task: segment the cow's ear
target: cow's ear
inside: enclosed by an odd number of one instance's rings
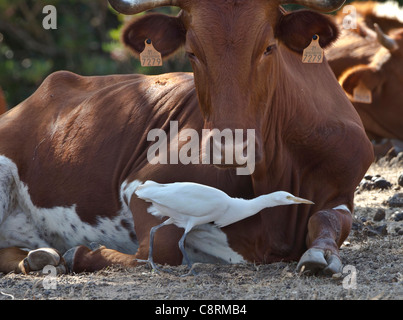
[[[123,29],[121,37],[121,41],[137,56],[145,49],[145,40],[151,39],[154,48],[161,53],[162,57],[164,58],[172,54],[184,44],[186,37],[186,32],[179,14],[178,17],[174,17],[156,13],[151,14],[146,14],[129,22]]]
[[[339,32],[338,28],[331,17],[308,10],[300,10],[292,12],[286,13],[282,10],[280,16],[275,28],[275,37],[282,41],[289,48],[294,51],[301,53],[311,42],[312,38],[315,34],[319,35],[319,43],[322,48],[325,48],[338,38]]]
[[[377,70],[365,65],[361,65],[350,68],[341,75],[339,79],[339,83],[348,94],[353,95],[354,89],[360,84],[372,92],[381,84],[382,78]]]

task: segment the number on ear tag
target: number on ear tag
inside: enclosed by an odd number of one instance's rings
[[[141,66],[145,67],[158,66],[162,66],[162,58],[160,52],[159,52],[154,48],[150,39],[145,40],[145,49],[140,54],[140,56]]]
[[[360,81],[357,86],[357,87],[354,88],[353,93],[353,101],[362,103],[371,104],[372,102],[372,92]]]
[[[302,61],[304,63],[321,63],[323,62],[324,50],[320,47],[319,40],[319,36],[315,34],[313,37],[311,42],[308,47],[303,50]]]

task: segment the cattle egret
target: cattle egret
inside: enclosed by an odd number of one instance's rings
[[[191,271],[195,274],[192,269],[192,265],[184,248],[184,241],[187,235],[195,226],[212,222],[219,227],[224,227],[256,214],[264,208],[272,207],[281,205],[302,204],[314,204],[311,201],[297,197],[287,192],[279,191],[257,197],[249,200],[238,198],[232,198],[222,191],[212,187],[200,184],[188,182],[179,182],[167,184],[160,184],[153,181],[147,181],[137,187],[135,192],[138,197],[153,204],[148,210],[153,215],[159,217],[170,217],[162,223],[151,228],[150,235],[149,256],[147,261],[151,264],[154,269],[158,270],[153,260],[152,256],[154,235],[157,229],[165,225],[174,224],[178,227],[185,229],[184,233],[179,242],[179,247]]]

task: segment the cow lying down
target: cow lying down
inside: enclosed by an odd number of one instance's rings
[[[182,10],[176,18],[154,13],[143,15],[126,26],[123,36],[127,45],[137,54],[144,49],[144,42],[148,37],[164,58],[184,46],[195,73],[171,73],[154,76],[134,75],[118,75],[86,77],[63,71],[49,75],[34,94],[0,118],[0,272],[24,272],[42,268],[47,264],[66,264],[68,270],[76,272],[97,270],[112,265],[135,266],[148,256],[150,229],[163,221],[148,212],[150,204],[134,195],[135,187],[148,180],[164,183],[187,181],[214,187],[233,197],[248,199],[280,190],[314,201],[314,205],[292,205],[267,208],[248,218],[221,228],[209,223],[196,227],[187,234],[185,248],[193,262],[239,263],[250,262],[261,264],[279,261],[299,261],[297,269],[315,273],[332,274],[342,269],[338,249],[349,234],[352,222],[354,191],[373,159],[373,151],[357,113],[338,83],[326,60],[317,64],[302,63],[302,53],[316,35],[322,48],[329,46],[338,35],[338,29],[328,16],[309,10],[287,12],[274,1],[203,0],[153,1],[109,1],[121,13],[133,14],[163,5],[178,5]],[[181,265],[183,257],[177,244],[184,230],[169,224],[155,234],[153,258],[157,264]],[[242,141],[233,145],[224,139],[210,140],[222,147],[211,162],[202,160],[202,154],[187,158],[193,148],[188,149],[190,140],[203,137],[204,130],[232,133]],[[302,1],[305,6],[321,11],[336,10],[344,1]],[[239,174],[239,162],[228,160],[239,151],[254,163],[249,174]],[[149,161],[150,149],[155,150],[158,137],[147,134],[154,129],[169,139],[160,141],[160,153],[154,153],[158,161]],[[63,257],[53,251],[28,251],[43,247],[56,249]],[[92,242],[101,243],[102,247],[90,248]]]

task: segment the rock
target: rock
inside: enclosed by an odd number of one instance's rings
[[[386,214],[385,211],[385,210],[380,208],[380,209],[377,210],[373,218],[374,221],[380,221],[384,219]]]
[[[364,182],[360,185],[360,190],[372,190],[373,186],[373,183],[371,182],[366,181]]]
[[[401,174],[398,179],[398,184],[399,186],[403,186],[403,174]]]
[[[392,184],[388,181],[385,179],[381,177],[379,177],[373,182],[374,186],[374,188],[384,190],[384,189],[388,189],[392,187]]]
[[[357,230],[355,231],[360,230],[361,230],[363,226],[362,227],[362,223],[357,221],[353,221],[352,226],[352,230]]]
[[[362,233],[367,236],[371,237],[379,235],[379,232],[374,229],[369,227],[365,227],[364,229],[363,227]]]
[[[362,180],[359,185],[358,190],[368,190],[379,189],[383,190],[385,189],[389,189],[392,187],[392,183],[391,183],[384,178],[378,174],[374,176],[369,175],[365,176]]]
[[[395,221],[402,221],[403,219],[403,212],[400,212],[398,211],[394,213],[391,216],[391,218]]]
[[[387,204],[391,207],[403,207],[403,193],[397,193],[391,197],[387,200]]]
[[[387,229],[387,225],[386,224],[382,225],[381,225],[373,229],[381,235],[386,235],[388,234]]]

